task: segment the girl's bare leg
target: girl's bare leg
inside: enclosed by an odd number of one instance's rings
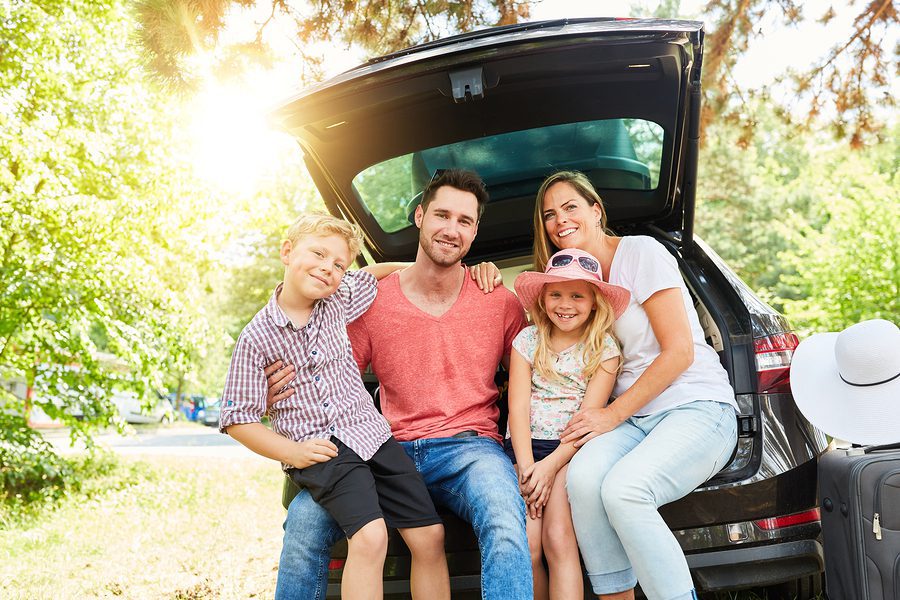
[[[543,527],[543,518],[533,519],[526,514],[526,530],[531,558],[533,574],[533,595],[535,600],[548,600],[550,596],[549,593],[548,576],[543,563],[542,531]]]
[[[556,600],[582,597],[584,586],[580,558],[565,487],[567,465],[557,473],[547,504],[544,508],[543,519],[542,544],[549,568],[549,595],[551,599]]]

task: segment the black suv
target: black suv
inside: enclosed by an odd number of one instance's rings
[[[620,235],[643,234],[658,238],[676,258],[693,297],[709,343],[715,348],[730,377],[740,409],[738,446],[730,464],[698,490],[660,510],[684,549],[699,592],[777,585],[777,596],[807,598],[821,590],[823,559],[816,495],[816,458],[828,441],[799,414],[789,392],[789,365],[797,339],[784,318],[758,299],[724,262],[693,234],[704,30],[701,22],[652,20],[572,19],[507,26],[456,36],[378,58],[290,98],[274,114],[280,127],[298,137],[310,173],[331,212],[359,224],[366,233],[366,260],[411,260],[417,248],[417,231],[409,221],[420,192],[438,169],[462,167],[474,170],[484,178],[491,196],[468,261],[492,260],[503,270],[507,284],[531,263],[533,202],[541,181],[553,171],[574,169],[586,173],[604,200],[612,228]],[[479,556],[469,525],[447,514],[447,550],[454,597],[479,593]],[[392,536],[385,568],[385,594],[401,596],[408,593],[409,556],[399,536]],[[334,548],[329,593],[338,598],[344,543]],[[285,506],[296,491],[286,481]]]

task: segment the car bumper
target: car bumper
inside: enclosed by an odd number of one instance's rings
[[[824,556],[822,546],[818,540],[797,540],[762,546],[737,548],[692,555],[687,555],[687,560],[700,590],[708,592],[767,586],[821,573],[824,569]]]

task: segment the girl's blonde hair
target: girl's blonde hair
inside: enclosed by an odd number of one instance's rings
[[[549,188],[558,183],[567,183],[572,186],[581,197],[590,205],[598,205],[601,213],[600,226],[606,234],[610,235],[614,234],[607,228],[607,214],[601,199],[587,176],[580,172],[574,171],[559,171],[546,178],[537,192],[534,209],[533,225],[534,231],[534,244],[533,248],[534,266],[535,271],[544,271],[548,259],[559,249],[554,246],[546,232],[543,219],[543,201]]]
[[[612,329],[615,319],[613,310],[609,302],[596,286],[591,285],[595,305],[589,317],[579,342],[582,346],[585,380],[589,381],[598,370],[602,368],[602,355],[606,335],[612,336],[620,350],[619,343],[613,334]],[[537,343],[532,365],[533,370],[548,380],[559,381],[560,377],[554,366],[555,353],[551,350],[550,337],[554,325],[547,314],[544,302],[544,290],[535,301],[532,317],[537,330]],[[620,353],[618,365],[614,371],[606,371],[617,375],[624,362]]]

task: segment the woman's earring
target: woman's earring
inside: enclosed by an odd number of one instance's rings
[[[596,223],[596,227],[599,228],[601,227],[601,222],[599,219]]]

